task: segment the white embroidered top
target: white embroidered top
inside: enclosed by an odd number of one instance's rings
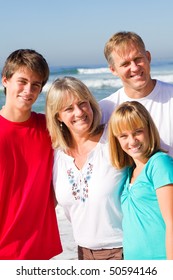
[[[64,209],[68,219],[72,224],[74,238],[77,245],[92,249],[105,249],[122,247],[122,228],[121,223],[122,219],[122,215],[120,203],[120,196],[124,182],[126,178],[126,171],[117,170],[111,166],[109,158],[108,144],[106,134],[106,127],[100,140],[93,150],[90,153],[82,169],[80,170],[75,166],[73,158],[65,153],[60,149],[55,150],[55,155],[53,173],[53,180],[57,201]]]

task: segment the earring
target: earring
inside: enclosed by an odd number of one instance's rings
[[[62,132],[63,129],[63,125],[61,121],[60,123],[60,129]]]

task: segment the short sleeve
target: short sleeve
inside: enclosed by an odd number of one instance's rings
[[[164,153],[159,153],[155,155],[154,155],[149,164],[149,168],[148,168],[150,179],[152,182],[155,189],[169,184],[173,184],[173,158],[168,155]]]

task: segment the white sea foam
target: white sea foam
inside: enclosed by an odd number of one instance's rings
[[[108,88],[108,87],[113,88],[115,88],[113,89],[118,88],[122,86],[122,83],[120,79],[112,78],[114,79],[84,79],[83,82],[90,88],[97,88],[95,89],[104,88]]]
[[[116,91],[116,89],[121,87],[122,85],[122,83],[120,79],[116,77],[115,78],[112,74],[108,75],[104,75],[105,73],[109,73],[104,70],[105,69],[107,68],[85,69],[82,68],[80,72],[80,74],[84,74],[79,76],[77,75],[73,75],[78,78],[83,82],[91,89],[97,89],[95,90],[103,89],[107,90],[108,88],[112,88],[113,90],[112,92]],[[173,83],[173,70],[172,73],[154,73],[152,74],[152,78],[161,80],[169,83]],[[50,87],[52,83],[52,79],[50,77],[50,79],[44,87],[43,90],[43,92],[47,92],[47,91]],[[0,90],[4,88],[0,87]],[[104,91],[103,93],[103,99],[104,97]],[[89,74],[88,76],[85,74]],[[98,75],[93,75],[96,74]],[[102,72],[102,76],[101,74]]]
[[[172,83],[173,83],[173,74],[160,75],[156,74],[157,75],[153,75],[152,78],[160,80],[165,82]]]
[[[122,84],[121,80],[115,77],[111,78],[102,78],[88,79],[84,77],[84,78],[80,80],[89,88],[92,89],[98,89],[96,90],[107,88],[111,88],[116,90],[116,88],[120,88],[122,85]],[[51,85],[51,81],[47,81],[49,82],[44,86],[43,91],[43,92],[47,92]]]
[[[109,73],[107,74],[111,73],[110,69],[105,67],[101,67],[99,68],[79,68],[77,69],[80,75],[81,74],[104,74]]]

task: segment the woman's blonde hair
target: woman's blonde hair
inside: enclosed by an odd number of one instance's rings
[[[146,158],[150,158],[152,154],[153,154],[159,150],[161,150],[160,145],[160,137],[157,129],[149,113],[145,107],[140,103],[136,101],[127,101],[118,106],[116,110],[112,114],[109,123],[108,127],[109,141],[109,146],[110,154],[112,165],[118,168],[122,168],[128,166],[134,165],[133,159],[128,154],[124,152],[120,145],[119,141],[117,137],[125,130],[130,130],[132,131],[138,128],[147,128],[149,136],[150,141],[148,144],[148,148],[144,155]]]
[[[56,79],[52,84],[46,95],[46,116],[47,126],[52,142],[53,148],[61,147],[65,150],[70,147],[72,138],[71,139],[71,134],[69,130],[66,125],[58,120],[58,115],[62,108],[71,104],[75,97],[81,101],[88,100],[93,112],[93,122],[90,128],[89,134],[93,135],[98,132],[100,126],[101,118],[101,111],[99,106],[96,100],[91,93],[87,86],[83,82],[73,77],[67,76],[62,78]]]

